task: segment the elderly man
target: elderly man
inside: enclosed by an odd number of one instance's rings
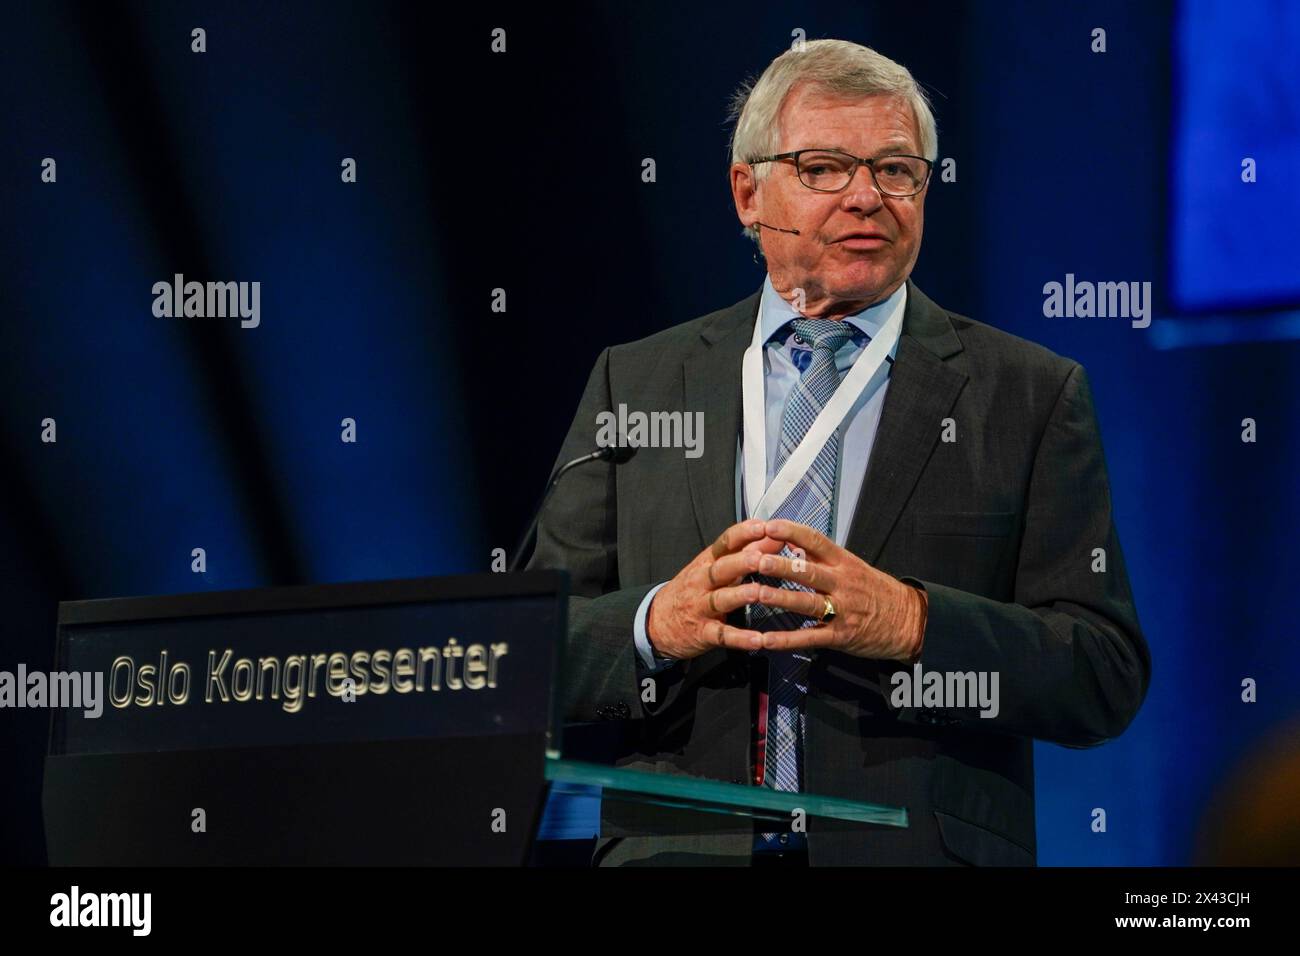
[[[703,455],[644,446],[629,463],[587,466],[568,474],[542,516],[533,567],[565,567],[573,576],[564,711],[572,722],[624,716],[637,724],[620,765],[907,808],[907,827],[872,826],[812,815],[800,827],[721,816],[715,828],[643,833],[618,824],[607,800],[596,861],[617,864],[1035,864],[1033,738],[1086,748],[1121,734],[1145,698],[1150,668],[1115,529],[1101,443],[1084,368],[1039,346],[939,307],[909,280],[922,239],[924,202],[937,152],[937,130],[926,97],[905,68],[861,45],[824,39],[780,55],[737,100],[730,183],[738,218],[761,248],[768,272],[761,290],[733,306],[600,354],[558,459],[567,461],[594,448],[597,418],[615,409],[704,413]],[[964,685],[981,699],[952,699]]]

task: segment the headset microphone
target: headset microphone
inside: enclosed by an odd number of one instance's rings
[[[775,227],[756,221],[755,225],[770,229],[775,231],[793,234],[794,235],[800,235],[800,231],[796,229],[786,229]]]

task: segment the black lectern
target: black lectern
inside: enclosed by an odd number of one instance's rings
[[[57,627],[57,670],[104,674],[104,702],[98,717],[74,709],[53,712],[42,803],[51,865],[411,864],[518,865],[525,863],[546,793],[546,754],[558,752],[555,690],[566,624],[567,576],[562,572],[540,571],[62,603]]]

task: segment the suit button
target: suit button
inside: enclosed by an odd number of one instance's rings
[[[783,845],[789,844],[789,834],[781,833],[778,838],[780,843]]]

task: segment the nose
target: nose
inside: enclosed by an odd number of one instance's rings
[[[876,185],[870,168],[861,163],[855,169],[849,184],[845,187],[841,195],[841,208],[846,211],[870,214],[883,206],[883,198]]]

